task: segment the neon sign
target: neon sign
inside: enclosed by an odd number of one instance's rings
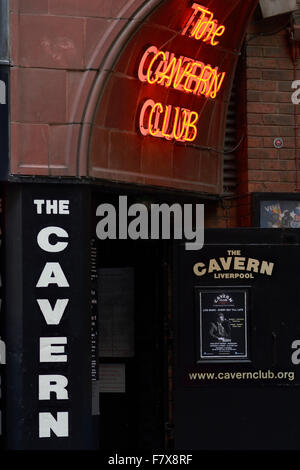
[[[207,42],[213,46],[216,46],[220,42],[215,40],[216,36],[220,37],[223,35],[226,29],[224,25],[218,25],[217,19],[213,19],[213,13],[197,3],[193,3],[192,7],[194,11],[188,20],[184,28],[181,33],[183,35],[187,34],[197,40],[202,40],[203,42]],[[200,18],[196,16],[200,13]]]
[[[202,62],[183,56],[176,58],[173,53],[160,51],[154,46],[150,46],[145,52],[140,62],[138,73],[139,80],[143,82],[147,82],[152,85],[157,84],[167,87],[172,87],[177,90],[198,95],[202,94],[213,99],[216,98],[225,77],[226,73],[218,73],[218,67],[212,68],[210,64],[206,65]],[[146,63],[150,56],[151,60],[149,64]]]
[[[153,99],[148,99],[143,105],[140,114],[139,127],[143,136],[152,135],[150,136],[163,138],[170,140],[174,139],[181,142],[192,141],[196,138],[197,132],[196,124],[199,118],[199,113],[183,108],[166,105],[165,106],[161,103],[155,103]]]
[[[152,45],[144,53],[138,66],[138,77],[141,82],[145,82],[151,85],[158,85],[173,89],[190,95],[203,96],[214,100],[220,91],[227,72],[219,72],[219,68],[211,66],[193,58],[184,56],[176,57],[174,53],[163,51]],[[152,99],[147,99],[140,110],[139,128],[142,135],[163,138],[169,140],[173,139],[180,142],[190,142],[195,140],[197,136],[197,129],[196,125],[199,119],[199,114],[191,110],[169,105],[164,105],[159,102],[155,103]],[[213,13],[195,2],[192,6],[193,11],[186,23],[181,33],[196,40],[200,40],[213,46],[219,44],[215,37],[221,37],[225,31],[225,26],[219,25],[217,20],[213,18]]]

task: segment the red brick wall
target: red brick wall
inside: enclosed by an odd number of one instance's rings
[[[78,151],[83,122],[88,126],[92,116],[85,116],[85,108],[103,58],[125,26],[134,21],[136,11],[146,3],[157,4],[158,0],[150,2],[143,0],[10,0],[11,54],[11,172],[15,174],[56,175],[76,176],[79,172]],[[87,172],[83,167],[82,174]]]
[[[252,208],[251,199],[251,192],[296,192],[296,151],[299,155],[300,133],[298,127],[295,141],[295,124],[300,125],[299,107],[292,104],[291,100],[292,90],[291,86],[293,79],[300,79],[300,60],[297,61],[295,71],[291,55],[287,30],[289,15],[283,15],[263,20],[258,6],[248,29],[247,44],[245,51],[245,80],[246,102],[244,112],[244,118],[246,122],[246,136],[245,145],[241,147],[239,154],[239,184],[237,197],[231,201],[237,209],[237,219],[231,221],[239,226],[248,226],[252,224],[251,215]],[[284,144],[281,149],[275,149],[274,144],[275,137],[282,137]]]
[[[139,159],[140,150],[144,157],[138,177],[125,175],[127,181],[146,183],[143,173],[149,173],[147,184],[159,184],[157,178],[161,177],[162,186],[174,187],[173,183],[167,180],[171,177],[180,181],[183,173],[182,183],[176,185],[183,189],[191,189],[212,192],[221,191],[221,154],[202,152],[201,158],[191,149],[188,161],[180,147],[174,155],[168,142],[164,142],[164,151],[158,150],[156,141],[145,150],[141,143],[137,146],[132,136],[122,136],[126,139],[110,139],[109,145],[112,151],[115,147],[113,166],[105,168],[105,175],[98,173],[102,167],[102,157],[97,160],[98,156],[107,143],[107,139],[102,129],[98,129],[90,146],[90,130],[95,117],[95,107],[107,76],[114,63],[106,60],[116,48],[115,58],[136,27],[155,6],[162,3],[158,0],[12,0],[10,4],[11,14],[11,170],[12,174],[83,176],[89,175],[117,179],[115,170],[128,171],[122,167],[126,159],[117,160],[126,147]],[[214,146],[221,147],[221,140],[225,106],[220,105],[213,120],[216,129]],[[240,22],[240,28],[235,28],[234,34],[228,35],[224,47],[230,47],[231,39],[237,46],[241,32],[246,27]],[[238,0],[230,0],[226,11],[219,7],[221,15],[231,14],[236,22]],[[239,18],[243,17],[246,24],[249,15],[240,15],[244,10],[249,12],[257,0],[250,0],[239,9]],[[213,126],[208,126],[208,119],[203,119],[202,140],[209,134],[213,133]],[[152,153],[164,153],[154,169]],[[92,158],[88,161],[88,152],[92,148]],[[195,186],[192,180],[201,182],[202,186]],[[223,50],[221,54],[222,60],[227,57]],[[223,6],[222,2],[215,0],[216,4]],[[207,116],[213,113],[207,108]],[[227,78],[230,85],[230,73]],[[234,55],[229,54],[230,61]],[[131,161],[132,166],[137,162]]]
[[[94,117],[92,107],[86,114],[89,97],[96,102],[97,96],[92,95],[103,58],[112,47],[125,26],[129,24],[139,7],[149,3],[156,5],[159,1],[130,0],[10,0],[11,18],[11,172],[15,174],[58,175],[87,175],[88,161],[83,156],[88,146],[89,130]],[[215,205],[208,205],[207,218],[209,226],[226,226],[249,225],[251,209],[248,193],[255,191],[295,191],[295,169],[294,106],[291,102],[291,83],[294,78],[293,66],[288,48],[285,29],[279,33],[252,39],[252,35],[277,30],[286,20],[286,16],[260,22],[256,14],[249,29],[247,53],[247,95],[248,101],[246,114],[248,139],[241,155],[239,194],[236,198],[223,200],[216,209]],[[273,138],[282,135],[285,146],[280,150],[273,149]],[[299,60],[295,79],[300,79]],[[296,108],[298,126],[300,122],[298,107]],[[190,164],[190,172],[194,171]]]
[[[287,27],[289,16],[285,15],[263,20],[258,7],[249,26],[245,51],[243,76],[239,91],[239,110],[238,121],[240,125],[239,133],[240,135],[245,124],[246,137],[238,152],[238,190],[236,195],[225,199],[213,207],[207,205],[207,226],[221,227],[252,226],[252,204],[251,193],[256,192],[290,192],[295,193],[300,190],[296,186],[296,154],[300,158],[299,146],[300,142],[300,105],[294,105],[291,101],[293,79],[300,80],[300,57],[297,61],[294,69],[288,38]],[[285,145],[280,149],[276,149],[273,142],[276,137],[282,137]],[[300,170],[299,172],[298,184],[300,184]],[[295,123],[297,128],[295,138]]]
[[[247,108],[248,114],[248,165],[249,191],[296,191],[296,182],[294,122],[294,106],[291,102],[291,84],[294,78],[293,63],[291,59],[288,47],[287,32],[284,30],[277,34],[269,36],[260,36],[250,41],[247,50],[247,78],[248,104]],[[282,137],[285,145],[280,149],[276,149],[273,142],[276,137]],[[298,62],[296,77],[300,77],[300,67]]]

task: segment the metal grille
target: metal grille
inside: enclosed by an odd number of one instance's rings
[[[235,193],[237,185],[237,170],[236,153],[235,151],[231,152],[231,150],[235,148],[237,144],[237,133],[236,110],[236,100],[237,98],[236,85],[234,82],[233,86],[226,119],[226,126],[224,146],[223,171],[223,192],[227,194],[231,194]]]

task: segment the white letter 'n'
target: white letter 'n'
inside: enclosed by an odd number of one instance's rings
[[[51,437],[51,430],[58,437],[68,437],[69,433],[68,424],[68,412],[57,412],[57,420],[51,413],[47,412],[39,412],[39,438],[47,438]]]

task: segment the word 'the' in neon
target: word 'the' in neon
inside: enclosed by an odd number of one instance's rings
[[[211,44],[212,46],[216,46],[220,41],[216,41],[216,37],[219,37],[223,35],[226,29],[224,25],[219,25],[216,19],[213,19],[213,13],[206,8],[196,3],[192,5],[193,12],[189,18],[181,33],[183,35],[188,35],[193,38],[197,40],[202,40],[203,42]]]

